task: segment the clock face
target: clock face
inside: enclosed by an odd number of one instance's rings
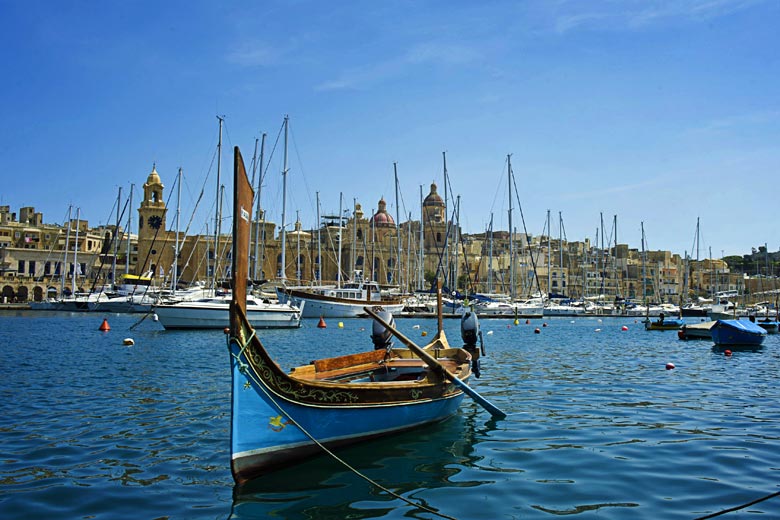
[[[158,229],[161,227],[162,223],[162,219],[160,216],[154,215],[149,217],[148,221],[148,225],[154,229]]]

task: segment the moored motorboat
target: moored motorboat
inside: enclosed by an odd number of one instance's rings
[[[685,324],[678,330],[678,337],[683,340],[696,339],[702,339],[711,340],[712,338],[711,329],[716,322],[714,321],[704,321],[699,323]]]
[[[762,344],[767,334],[765,330],[751,320],[740,320],[730,319],[728,320],[717,320],[711,331],[713,341],[718,345],[745,345],[756,346]]]
[[[277,287],[277,295],[280,302],[299,305],[305,302],[303,313],[303,318],[352,318],[366,316],[363,307],[367,305],[380,305],[392,314],[399,314],[403,309],[405,304],[400,300],[387,300],[382,298],[377,282],[363,280],[362,275],[358,271],[354,280],[343,284],[341,287]]]
[[[763,319],[765,320],[760,320],[756,322],[759,326],[766,330],[768,334],[773,334],[777,333],[780,326],[780,322],[776,320]]]
[[[231,299],[228,295],[191,301],[184,301],[172,303],[161,303],[152,308],[157,317],[165,329],[223,329],[229,326],[229,307]],[[299,328],[303,308],[287,304],[268,302],[247,295],[245,315],[254,329],[273,328]]]
[[[644,320],[645,330],[678,330],[685,324],[684,320],[677,318],[667,318],[664,313],[661,313],[657,319],[652,319],[648,318]]]

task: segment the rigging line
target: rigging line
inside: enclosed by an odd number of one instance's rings
[[[523,211],[520,203],[519,196],[516,183],[516,179],[513,173],[513,169],[510,172],[513,185],[515,189],[515,197],[517,201],[522,223],[523,223],[523,228],[526,238],[529,236],[527,230]],[[534,277],[536,282],[537,290],[541,295],[541,289],[539,279],[537,275],[537,270],[533,255],[530,255]],[[510,230],[510,241],[512,236],[512,230]]]
[[[748,507],[767,500],[775,497],[780,496],[780,491],[778,491],[745,504],[727,509],[725,509],[715,513],[696,518],[695,520],[704,520],[712,518],[731,512],[737,511]]]
[[[289,414],[289,412],[282,407],[265,387],[263,383],[259,381],[254,369],[249,363],[245,363],[236,355],[230,352],[232,357],[235,359],[240,371],[253,381],[256,387],[263,392],[268,399],[275,407],[282,414],[320,449],[354,474],[370,484],[394,497],[403,501],[411,506],[419,508],[434,515],[451,520],[456,520],[455,518],[439,512],[425,505],[417,503],[400,495],[380,484],[351,465],[332,451],[319,441]],[[233,337],[228,337],[228,350],[230,351],[230,341],[235,342],[240,348],[239,356],[243,354],[248,362],[250,358],[246,355],[245,351],[254,335],[254,331],[243,345],[239,338]]]
[[[297,157],[302,179],[304,183],[305,191],[309,204],[309,210],[313,209],[315,205],[311,197],[311,190],[308,183],[307,178],[300,155],[295,138],[295,134],[290,126],[288,119],[288,128],[290,131],[290,135],[294,150]]]
[[[94,276],[92,285],[90,289],[90,293],[94,292],[94,291],[106,262],[106,254],[108,253],[103,251],[110,251],[112,245],[117,238],[117,233],[115,229],[110,242],[109,242],[107,247],[105,243],[101,245],[100,252],[95,254],[100,254],[101,260],[97,273]],[[118,220],[122,222],[128,202],[126,200],[121,215]],[[114,214],[114,208],[118,209],[118,205],[119,201],[117,199],[112,207],[110,214]],[[99,294],[103,294],[104,284],[98,293]],[[116,283],[113,279],[111,283]],[[93,261],[95,255],[92,255]]]
[[[273,157],[283,131],[284,123],[282,123],[278,132],[273,146],[271,152],[267,161],[264,169],[261,173],[260,181],[261,185],[264,182],[269,169],[272,163]]]

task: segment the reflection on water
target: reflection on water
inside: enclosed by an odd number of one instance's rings
[[[437,425],[339,450],[338,455],[370,479],[405,498],[457,519],[540,518],[562,515],[595,518],[693,518],[766,495],[780,478],[780,389],[775,378],[780,368],[780,335],[769,336],[761,348],[731,349],[730,355],[706,342],[682,342],[673,333],[647,332],[631,320],[550,319],[540,335],[532,332],[539,322],[514,326],[510,320],[491,320],[485,325],[488,355],[483,361],[483,377],[471,382],[478,391],[508,413],[507,419],[495,420],[467,397],[456,417]],[[235,488],[229,471],[229,378],[227,349],[222,331],[166,332],[149,319],[130,331],[136,317],[109,316],[112,332],[97,332],[102,316],[20,313],[0,316],[0,454],[0,516],[5,519],[40,517],[56,519],[217,518],[434,518],[432,514],[410,505],[369,483],[325,455]],[[369,345],[370,321],[345,319],[344,328],[318,329],[308,321],[300,331],[264,331],[260,338],[283,367],[288,367],[319,357],[347,353]],[[398,327],[412,338],[436,326],[432,320],[398,320]],[[750,507],[753,512],[780,516],[780,502],[769,501]],[[457,320],[444,323],[449,338],[459,338]],[[123,337],[134,337],[134,347],[122,346]]]

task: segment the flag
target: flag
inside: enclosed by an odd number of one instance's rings
[[[32,237],[26,236],[25,239],[25,243],[31,243],[33,241]]]

